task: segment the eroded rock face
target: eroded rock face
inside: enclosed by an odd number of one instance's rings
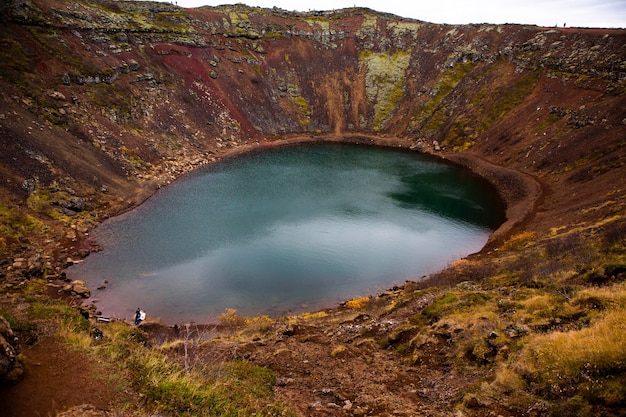
[[[23,373],[22,365],[18,358],[19,350],[18,340],[10,326],[7,320],[0,316],[0,382],[5,383],[16,383],[21,377]]]

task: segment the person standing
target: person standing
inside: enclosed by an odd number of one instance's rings
[[[137,325],[140,323],[141,319],[141,311],[143,311],[139,308],[138,307],[135,313],[134,324]],[[145,313],[144,314],[145,316]]]

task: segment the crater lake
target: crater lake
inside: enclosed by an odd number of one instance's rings
[[[272,317],[329,307],[352,298],[378,293],[408,280],[418,280],[483,247],[490,235],[504,220],[504,206],[495,189],[473,173],[430,156],[404,150],[334,143],[314,143],[263,149],[221,161],[187,175],[162,189],[138,208],[104,222],[89,236],[104,249],[67,269],[68,278],[85,280],[92,291],[92,300],[103,315],[131,321],[137,307],[142,307],[152,319],[157,317],[168,323],[193,322],[214,323],[230,307],[243,316],[268,315]]]

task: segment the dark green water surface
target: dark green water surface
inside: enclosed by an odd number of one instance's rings
[[[503,222],[503,207],[494,190],[481,180],[467,171],[416,153],[363,146],[324,143],[284,147],[256,152],[218,163],[186,177],[163,189],[137,209],[105,222],[91,235],[105,249],[68,269],[69,278],[86,280],[104,315],[129,319],[137,307],[143,307],[148,314],[170,323],[188,321],[213,322],[227,308],[233,308],[244,316],[276,315],[331,306],[350,298],[372,294],[441,269],[454,260],[481,249],[492,231]],[[95,290],[107,280],[106,290]]]

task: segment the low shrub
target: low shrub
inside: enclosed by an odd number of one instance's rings
[[[244,325],[246,320],[245,318],[239,315],[236,309],[228,308],[225,312],[220,314],[219,318],[221,323],[226,326],[231,326],[236,327]]]
[[[272,328],[275,322],[274,320],[267,316],[247,317],[239,315],[236,309],[227,308],[224,313],[220,314],[219,318],[222,325],[232,327],[242,328],[245,327],[245,333],[266,332]]]
[[[371,298],[372,297],[367,296],[365,297],[361,297],[352,299],[346,302],[345,305],[347,307],[356,310],[364,309],[365,308],[369,305]]]

